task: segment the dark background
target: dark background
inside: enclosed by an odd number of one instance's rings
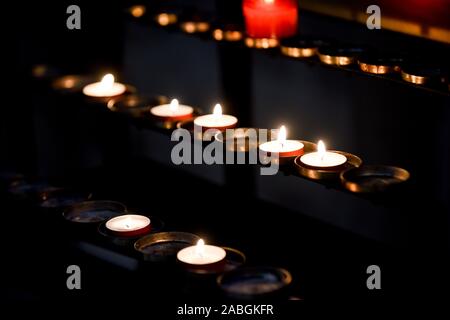
[[[125,11],[131,2],[82,2],[34,3],[7,11],[17,16],[11,29],[13,54],[9,65],[13,70],[1,118],[1,171],[16,172],[93,192],[96,198],[121,201],[141,212],[160,216],[166,223],[166,229],[194,232],[206,238],[208,242],[235,247],[246,253],[250,265],[269,265],[283,267],[291,271],[295,280],[292,295],[308,301],[345,301],[361,300],[369,302],[441,298],[447,283],[449,244],[450,118],[448,93],[325,66],[288,59],[280,55],[216,42],[154,27],[144,21],[130,18]],[[286,124],[290,137],[314,141],[323,138],[334,149],[344,150],[361,156],[366,163],[398,165],[410,170],[412,178],[407,189],[392,199],[366,199],[293,176],[259,176],[257,168],[190,166],[175,167],[170,162],[169,135],[137,126],[130,121],[56,98],[45,81],[33,78],[31,71],[36,64],[50,65],[58,74],[87,73],[98,77],[107,71],[115,73],[120,81],[134,85],[141,93],[167,95],[209,111],[216,102],[222,103],[226,111],[237,116],[243,126],[273,128]],[[8,300],[30,301],[110,299],[143,299],[151,306],[172,300],[183,301],[187,298],[179,281],[166,272],[160,277],[148,266],[135,271],[123,258],[104,258],[98,251],[88,254],[75,245],[79,240],[103,246],[96,232],[68,232],[52,219],[44,219],[31,203],[4,198],[2,233],[3,271],[1,295]],[[426,61],[445,65],[449,55],[449,45],[382,30],[369,30],[362,25],[301,10],[299,32],[417,56]],[[174,4],[199,8],[210,16],[220,16],[239,20],[240,1],[180,1]],[[83,272],[83,289],[79,292],[67,291],[65,268],[70,264],[79,264]],[[366,267],[371,264],[380,265],[382,272],[382,291],[366,290]],[[66,7],[71,4],[80,4],[82,30],[66,30]],[[125,257],[134,256],[128,252],[120,252]],[[157,291],[148,290],[157,283]],[[106,246],[113,253],[117,248]]]

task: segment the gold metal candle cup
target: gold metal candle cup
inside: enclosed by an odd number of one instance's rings
[[[175,13],[166,12],[162,12],[157,14],[154,16],[154,21],[160,26],[164,27],[176,24],[178,21],[178,15]]]
[[[354,63],[358,55],[363,53],[365,49],[355,47],[347,46],[333,46],[327,45],[329,46],[324,46],[319,48],[317,53],[322,63],[329,65],[346,66]]]
[[[407,181],[410,177],[410,173],[406,170],[398,167],[379,165],[365,165],[358,168],[354,168],[341,173],[340,177],[342,185],[349,191],[357,193],[370,193],[386,191],[396,185],[399,185]]]
[[[66,75],[55,79],[52,83],[52,88],[58,92],[67,93],[77,93],[82,92],[83,87],[90,83],[95,82],[95,81],[92,77],[80,75]]]
[[[122,203],[113,201],[88,201],[75,204],[69,207],[64,211],[62,215],[66,220],[74,223],[89,224],[94,224],[102,222],[116,216],[124,214],[126,211],[126,207]]]
[[[247,267],[243,268],[239,268],[221,275],[217,279],[217,285],[227,297],[240,300],[257,300],[269,298],[273,299],[276,298],[283,299],[287,288],[292,284],[292,277],[289,271],[281,268],[265,267]]]
[[[150,117],[150,109],[157,105],[165,104],[169,102],[168,98],[164,96],[158,95],[151,97],[144,96],[136,94],[130,94],[110,99],[107,104],[108,109],[114,112],[122,113],[127,114],[133,117]]]
[[[403,59],[395,57],[385,56],[377,54],[367,54],[362,56],[358,58],[358,64],[360,68],[363,72],[374,74],[384,74],[396,72],[400,71],[400,65]]]
[[[439,80],[442,80],[442,71],[438,68],[433,66],[413,65],[402,66],[401,75],[403,80],[415,84],[420,85],[424,85],[433,82],[439,82]]]
[[[321,40],[308,37],[295,36],[281,40],[280,45],[281,50],[282,54],[294,58],[308,58],[313,56],[317,54],[318,47],[325,45],[325,42]]]
[[[226,25],[224,26],[215,27],[211,34],[216,41],[221,41],[234,42],[241,41],[243,38],[243,32],[239,27],[232,25]]]
[[[279,46],[279,40],[275,38],[256,38],[246,37],[245,40],[245,45],[250,48],[263,49],[267,49],[274,48],[278,46]]]
[[[334,151],[330,150],[330,152],[335,152],[344,155],[347,159],[346,163],[339,166],[329,168],[325,168],[311,167],[301,162],[301,155],[295,159],[294,164],[295,168],[299,175],[314,180],[332,180],[339,179],[341,172],[345,171],[352,168],[358,167],[362,165],[362,160],[357,156],[346,152],[338,151]],[[312,152],[316,151],[315,148]]]
[[[158,232],[141,238],[135,242],[134,246],[135,250],[143,254],[144,260],[152,262],[163,262],[174,261],[178,252],[182,249],[189,246],[195,245],[200,239],[197,235],[185,232]]]
[[[199,17],[195,17],[192,19],[187,19],[181,22],[180,25],[180,29],[184,32],[189,34],[200,33],[204,33],[209,31],[210,29],[210,22],[206,20],[204,20]]]
[[[315,55],[317,51],[317,48],[299,48],[293,47],[281,46],[281,51],[284,55],[295,58],[306,58],[311,57]]]
[[[270,130],[267,131],[267,137],[260,137],[260,133],[259,129],[255,128],[234,128],[232,134],[227,134],[227,131],[221,132],[217,132],[214,139],[224,144],[226,151],[231,152],[249,152],[257,149],[261,142],[271,141],[272,131]],[[256,141],[250,141],[250,138],[256,138]]]

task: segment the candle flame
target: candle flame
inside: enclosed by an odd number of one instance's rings
[[[205,243],[203,239],[199,239],[196,246],[196,252],[199,256],[203,256],[205,248]]]
[[[272,4],[276,1],[274,0],[265,0],[263,1],[267,4]]]
[[[169,107],[171,112],[175,112],[178,109],[179,103],[177,99],[173,99],[171,102]]]
[[[217,117],[223,116],[222,115],[222,108],[220,104],[216,104],[213,110],[213,115]]]
[[[115,81],[115,79],[113,75],[111,74],[107,74],[102,78],[101,83],[102,87],[107,88],[111,88],[113,85]]]
[[[318,153],[322,161],[323,161],[324,158],[326,153],[326,148],[324,142],[321,140],[319,140],[318,145]]]
[[[286,127],[283,125],[282,125],[279,130],[278,134],[277,139],[280,143],[284,143],[286,140],[287,134]]]

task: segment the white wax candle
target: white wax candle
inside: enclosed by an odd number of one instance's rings
[[[217,104],[214,108],[213,114],[206,115],[198,117],[194,120],[194,125],[207,129],[222,129],[231,128],[235,126],[237,122],[237,118],[233,116],[229,115],[222,115],[222,108],[220,104]]]
[[[98,98],[107,97],[111,97],[116,96],[122,94],[126,91],[126,86],[123,84],[115,82],[114,76],[111,74],[106,74],[100,82],[93,83],[86,85],[83,89],[83,93],[88,96],[93,97],[100,97]]]
[[[226,257],[226,252],[223,248],[215,246],[209,245],[205,245],[203,240],[201,238],[195,246],[190,246],[181,250],[177,254],[177,258],[178,260],[187,264],[198,265],[204,265],[216,263],[221,261]]]
[[[304,146],[301,142],[294,140],[286,140],[287,133],[285,126],[281,126],[279,130],[277,140],[273,141],[266,142],[260,145],[259,148],[262,151],[266,153],[278,153],[279,157],[291,157],[301,155],[303,151]]]
[[[111,219],[106,222],[106,226],[109,230],[117,232],[127,232],[136,231],[145,228],[149,226],[151,222],[149,218],[145,216],[139,215],[127,214],[129,215],[123,215],[115,217]]]
[[[321,141],[318,142],[318,151],[309,153],[304,155],[299,160],[306,165],[313,167],[324,168],[330,168],[342,165],[342,164],[346,163],[347,159],[344,155],[334,152],[330,152],[326,151],[324,143]]]
[[[165,104],[153,107],[150,111],[153,115],[158,117],[171,119],[170,118],[174,119],[179,118],[190,117],[193,113],[194,109],[190,106],[184,105],[180,105],[177,99],[173,99],[170,104]]]

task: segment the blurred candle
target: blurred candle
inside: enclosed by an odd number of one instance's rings
[[[287,132],[285,126],[281,126],[279,130],[277,140],[263,143],[259,146],[260,151],[264,154],[278,154],[278,157],[283,158],[295,157],[303,154],[304,150],[304,146],[301,142],[294,140],[286,140]]]
[[[298,16],[298,8],[296,0],[243,0],[243,11],[245,19],[246,30],[248,35],[253,38],[282,38],[291,36],[295,34],[297,30]]]
[[[170,104],[165,104],[153,107],[150,111],[152,115],[164,121],[179,121],[188,119],[192,118],[193,112],[194,111],[193,107],[185,105],[180,105],[177,99],[173,99]]]
[[[321,139],[318,143],[318,147],[317,152],[312,152],[304,155],[299,159],[302,163],[308,166],[318,168],[331,168],[339,166],[344,164],[347,160],[346,156],[335,152],[326,151],[325,145]]]
[[[88,96],[93,97],[97,97],[101,98],[117,96],[124,93],[126,90],[126,86],[123,84],[115,82],[115,77],[111,74],[106,74],[100,82],[93,83],[89,84],[83,88],[83,93]]]
[[[202,130],[212,129],[216,129],[222,131],[226,129],[235,127],[238,121],[236,117],[230,115],[226,115],[222,114],[222,108],[220,104],[216,104],[213,110],[213,114],[206,115],[197,117],[194,121],[194,125],[202,128]]]

